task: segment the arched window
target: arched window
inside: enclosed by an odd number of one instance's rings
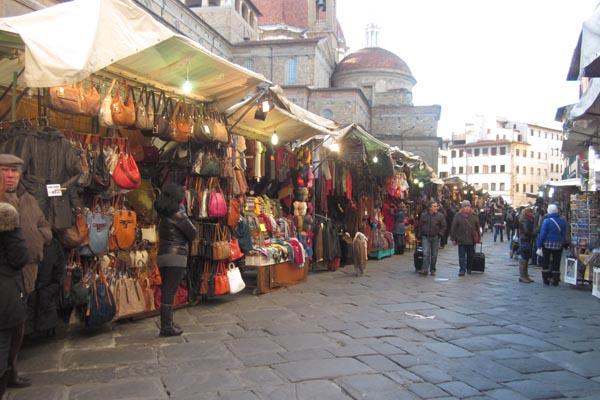
[[[297,60],[294,58],[292,58],[288,60],[287,65],[287,77],[286,84],[291,85],[293,85],[297,83]]]
[[[235,0],[235,9],[239,14],[241,10],[240,9],[240,0]]]
[[[255,14],[251,11],[249,14],[249,18],[248,22],[250,25],[250,26],[254,28],[255,27],[256,17],[255,19]]]
[[[241,15],[242,13],[242,18],[247,21],[248,19],[248,9],[247,5],[243,3],[242,6],[242,10]]]
[[[209,7],[220,6],[221,1],[219,0],[209,0]]]
[[[334,114],[333,114],[332,110],[328,109],[324,109],[321,114],[322,117],[325,118],[329,119],[333,119]]]
[[[246,60],[244,63],[244,67],[249,70],[251,71],[255,71],[254,68],[254,61],[252,60]]]

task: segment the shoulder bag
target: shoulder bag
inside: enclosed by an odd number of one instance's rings
[[[171,127],[170,140],[184,143],[189,141],[193,126],[189,113],[188,108],[184,100],[178,100],[173,112],[171,120]]]
[[[73,115],[80,115],[83,113],[82,106],[83,90],[82,83],[80,82],[75,84],[67,84],[49,88],[47,92],[46,101],[46,105],[53,110]]]
[[[124,79],[119,85],[111,103],[111,116],[114,124],[121,126],[131,126],[135,124],[135,105],[130,92],[130,88]],[[120,93],[122,87],[125,93],[125,100],[123,103]]]
[[[99,113],[99,121],[100,125],[107,127],[113,127],[114,123],[112,117],[111,104],[112,106],[112,91],[116,82],[116,79],[113,79],[109,89],[106,93],[104,98],[102,101]]]

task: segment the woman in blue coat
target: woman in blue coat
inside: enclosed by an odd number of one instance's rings
[[[541,228],[537,241],[537,247],[543,249],[543,260],[542,275],[544,285],[550,285],[550,278],[552,278],[552,286],[558,286],[560,279],[560,265],[563,248],[568,248],[570,240],[567,223],[564,219],[560,217],[557,205],[552,204],[548,206],[548,213],[543,222]]]

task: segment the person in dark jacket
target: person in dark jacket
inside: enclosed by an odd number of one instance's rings
[[[390,208],[390,213],[395,219],[393,233],[395,245],[395,254],[404,254],[405,249],[406,245],[405,238],[406,231],[405,220],[407,217],[406,207],[404,203],[397,206],[393,205]]]
[[[450,235],[453,244],[458,246],[459,270],[459,276],[464,276],[465,272],[470,274],[472,268],[475,251],[475,244],[480,242],[481,234],[481,229],[479,223],[479,218],[474,213],[468,200],[461,201],[461,209],[454,217],[451,227]]]
[[[445,214],[438,212],[439,204],[435,201],[431,201],[428,205],[428,210],[422,213],[419,219],[417,232],[417,236],[421,242],[423,247],[423,265],[420,274],[425,275],[431,272],[431,275],[436,275],[436,265],[439,246],[441,237],[445,232],[447,228]]]
[[[528,264],[532,255],[533,243],[536,238],[534,231],[534,216],[532,208],[528,206],[523,209],[520,214],[518,219],[519,221],[519,226],[518,230],[519,234],[519,247],[517,251],[519,258],[519,270],[520,274],[519,278],[519,282],[526,283],[530,283],[535,282],[528,276]]]
[[[29,252],[19,226],[19,215],[16,209],[8,203],[0,203],[0,397],[1,399],[7,387],[19,387],[14,385],[17,372],[12,369],[12,357],[15,352],[14,347],[17,342],[20,349],[21,341],[15,341],[14,337],[21,336],[26,315],[25,292],[23,284],[22,269],[29,260]],[[0,194],[4,193],[4,178],[0,173]]]
[[[543,264],[542,275],[544,285],[550,285],[550,278],[552,278],[552,286],[558,286],[560,279],[560,265],[563,248],[568,248],[570,240],[567,223],[564,219],[560,217],[558,207],[551,203],[548,207],[548,213],[542,223],[540,232],[537,239],[537,247],[543,249]]]
[[[190,244],[196,236],[197,230],[187,215],[182,204],[185,194],[184,187],[171,183],[166,185],[155,201],[154,206],[159,216],[158,232],[160,240],[158,250],[157,261],[162,281],[162,293],[160,311],[160,336],[178,336],[183,333],[183,329],[173,322],[173,314],[174,298],[180,282],[184,275],[186,270]]]

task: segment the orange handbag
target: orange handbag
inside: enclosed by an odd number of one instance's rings
[[[122,126],[131,126],[135,124],[135,105],[128,86],[124,79],[119,85],[111,103],[111,116],[114,124]],[[126,96],[124,102],[122,101],[120,93],[122,87],[123,88]]]
[[[193,128],[193,123],[187,106],[186,105],[184,100],[178,100],[173,112],[171,120],[171,130],[170,139],[174,141],[181,142],[188,142]]]

